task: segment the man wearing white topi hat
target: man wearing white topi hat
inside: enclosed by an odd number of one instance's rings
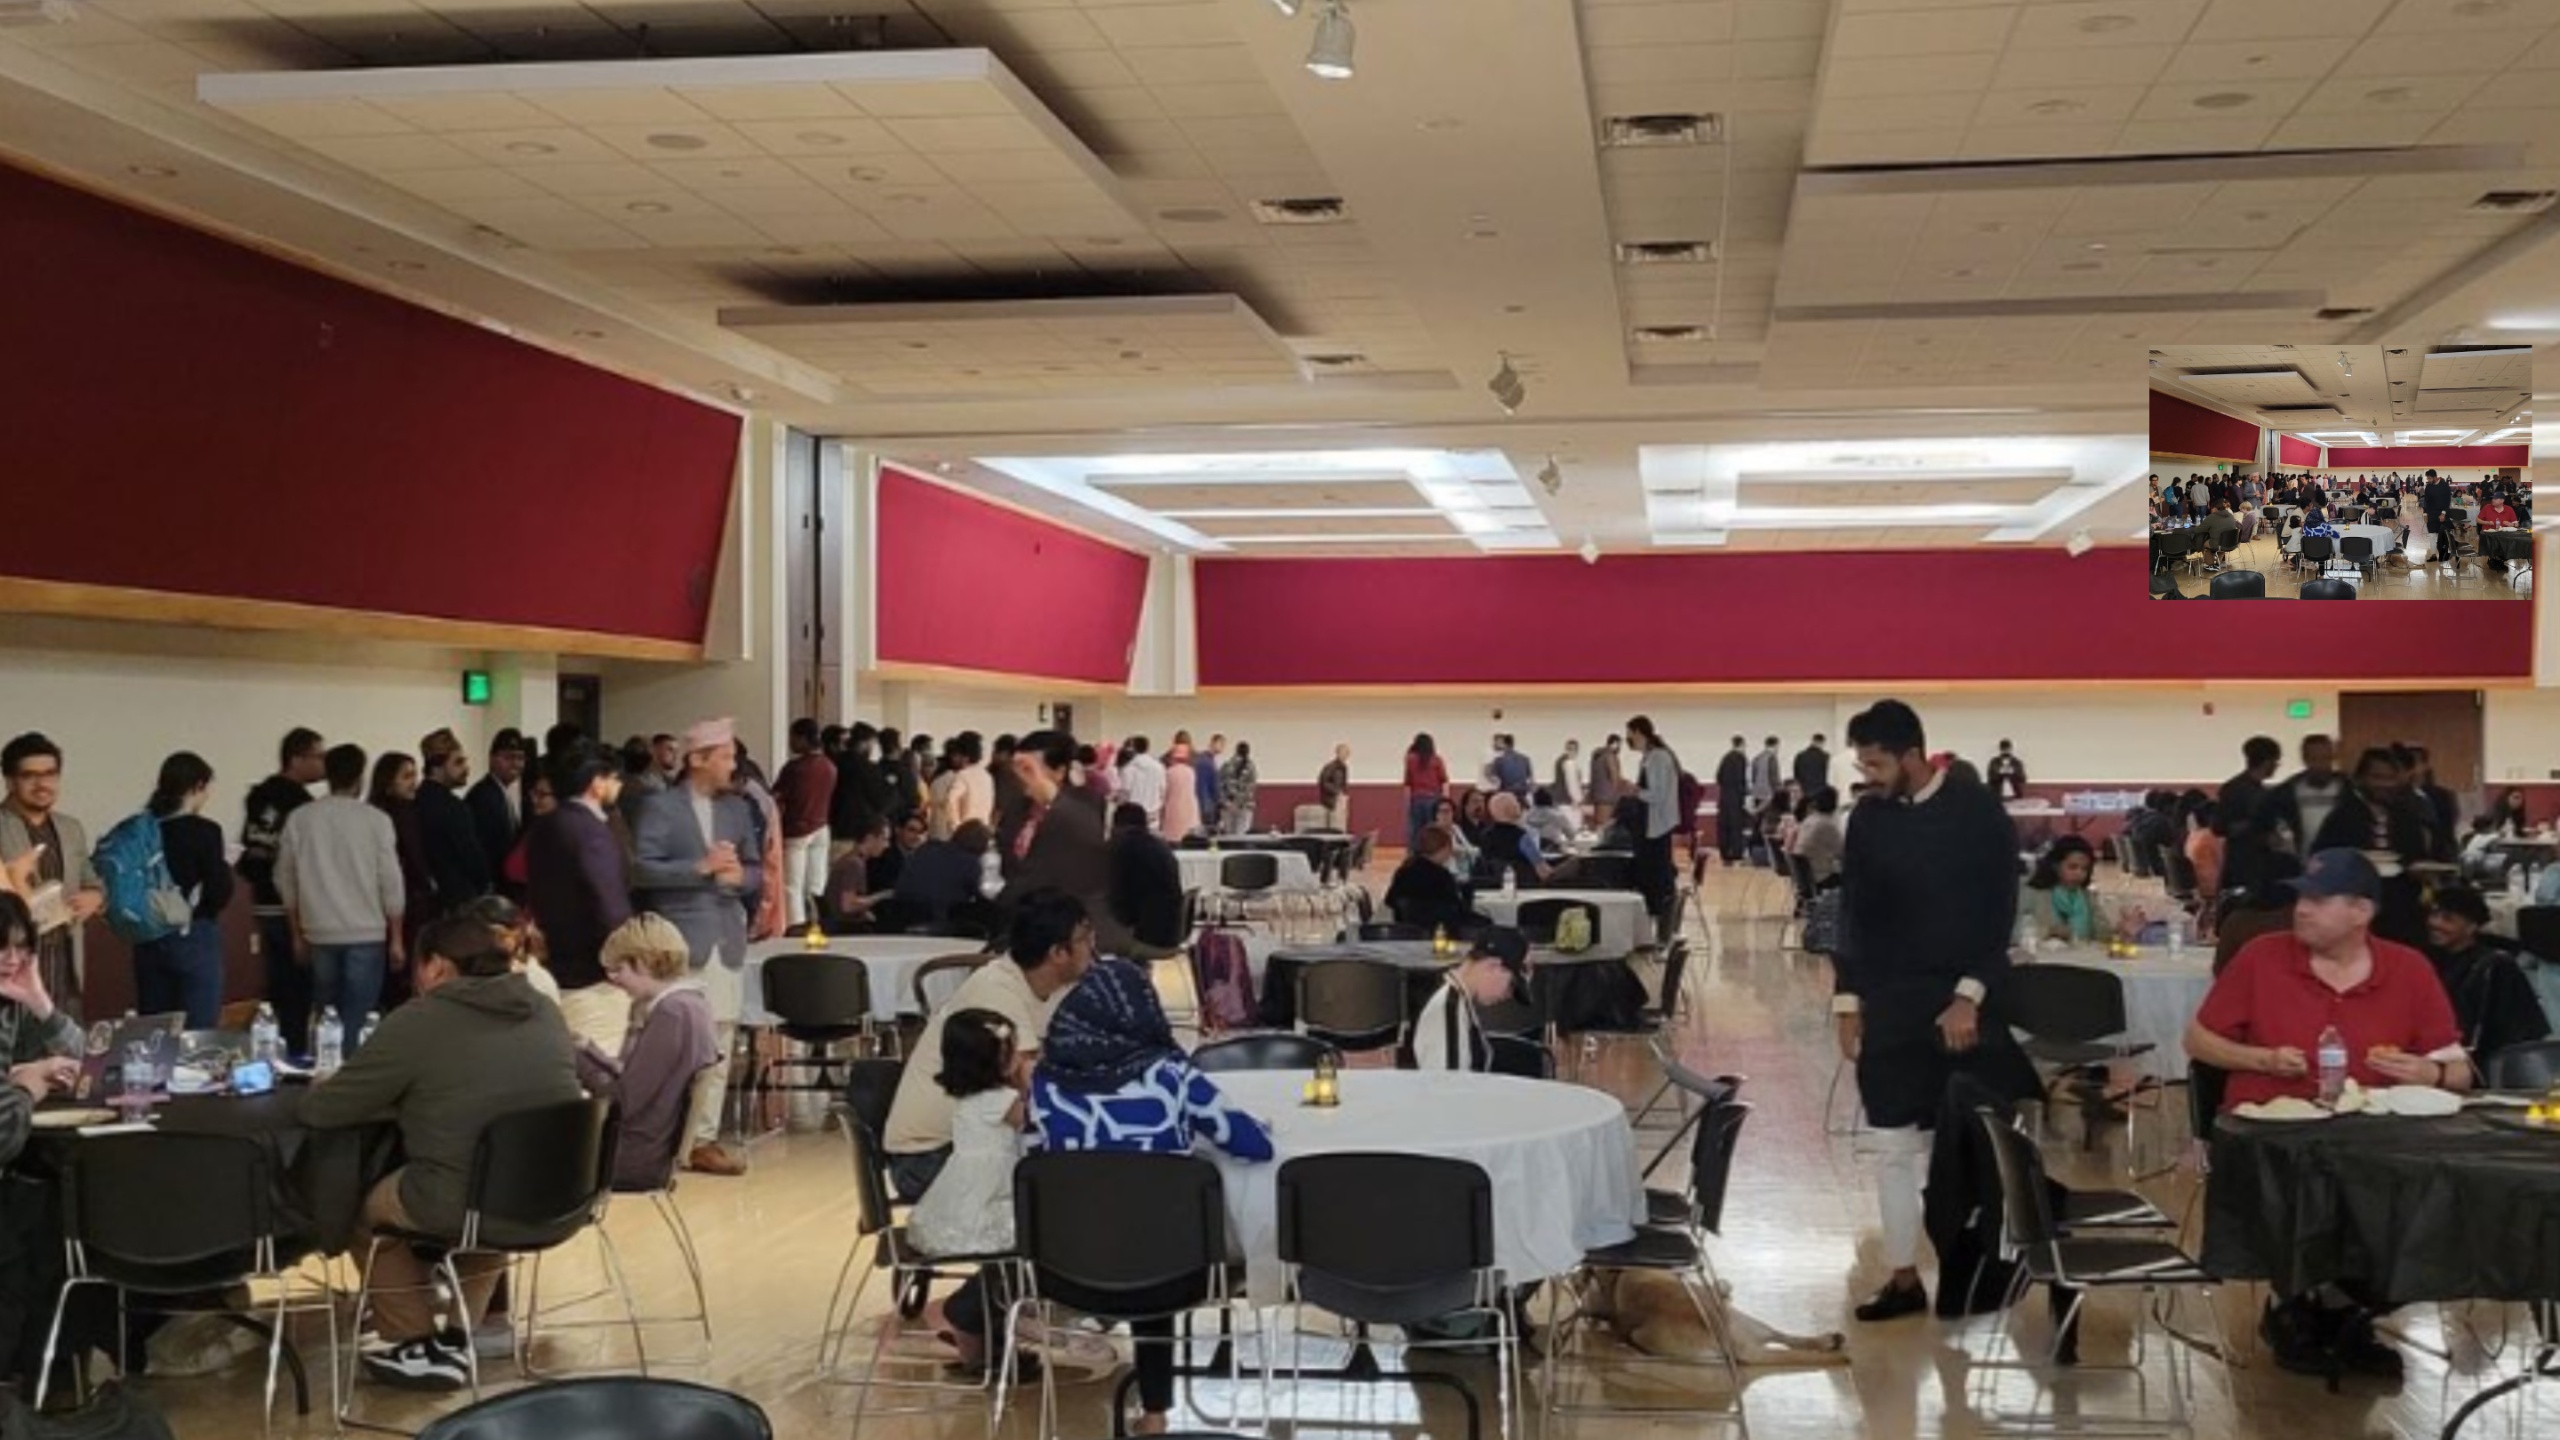
[[[730,790],[737,762],[735,723],[724,718],[696,723],[682,736],[682,781],[644,800],[633,815],[634,885],[639,904],[672,922],[689,945],[693,979],[706,993],[716,1028],[718,1058],[695,1078],[686,1168],[723,1176],[743,1173],[744,1164],[718,1144],[720,1120],[740,1008],[748,934],[746,905],[763,880],[749,804]]]

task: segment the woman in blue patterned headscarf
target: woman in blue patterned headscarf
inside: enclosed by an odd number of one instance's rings
[[[1147,972],[1126,960],[1099,961],[1061,1002],[1050,1022],[1028,1098],[1036,1145],[1049,1150],[1186,1153],[1201,1139],[1243,1161],[1269,1161],[1275,1153],[1265,1124],[1231,1105],[1178,1047]],[[1136,1435],[1163,1433],[1174,1390],[1171,1319],[1131,1321],[1135,1356],[1142,1416],[1131,1427]],[[1168,1290],[1163,1300],[1169,1309],[1189,1305],[1197,1295]],[[1050,1288],[1042,1295],[1073,1306],[1076,1298]]]

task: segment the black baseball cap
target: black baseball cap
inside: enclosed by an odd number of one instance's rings
[[[2430,909],[2463,918],[2476,926],[2486,926],[2490,921],[2490,911],[2482,894],[2475,888],[2465,885],[2451,885],[2440,888],[2435,892]]]
[[[1528,962],[1530,946],[1525,934],[1517,928],[1505,926],[1490,926],[1480,932],[1470,949],[1468,959],[1490,958],[1498,960],[1508,969],[1516,973],[1524,971]]]
[[[2315,899],[2345,896],[2373,900],[2378,898],[2379,876],[2371,861],[2358,851],[2344,847],[2316,851],[2307,858],[2303,872],[2291,882],[2298,897]]]

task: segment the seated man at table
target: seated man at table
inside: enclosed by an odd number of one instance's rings
[[[1551,869],[1540,850],[1536,839],[1523,824],[1524,810],[1517,798],[1505,792],[1496,792],[1488,803],[1489,820],[1479,836],[1480,852],[1476,867],[1478,882],[1499,885],[1506,871],[1516,878],[1517,884],[1524,888],[1545,883]]]
[[[1131,958],[1146,960],[1168,958],[1179,953],[1185,928],[1183,883],[1179,864],[1170,846],[1157,835],[1143,807],[1126,801],[1114,808],[1110,846],[1110,908],[1132,937]]]
[[[1008,956],[979,966],[928,1019],[910,1054],[932,1057],[942,1054],[942,1030],[947,1015],[970,1009],[994,1012],[1013,1024],[1016,1048],[1035,1059],[1060,999],[1094,964],[1095,930],[1080,901],[1056,889],[1037,889],[1020,897],[1012,920]],[[921,1197],[950,1156],[955,1100],[933,1079],[935,1065],[910,1063],[903,1070],[882,1138],[893,1188],[901,1200]]]
[[[1521,823],[1542,850],[1563,851],[1569,847],[1576,832],[1575,813],[1572,808],[1558,804],[1553,791],[1545,786],[1533,791],[1531,806],[1522,817]]]
[[[374,1039],[303,1096],[299,1118],[312,1129],[346,1128],[393,1120],[398,1125],[406,1163],[370,1191],[355,1252],[361,1257],[372,1232],[387,1228],[458,1237],[463,1226],[465,1189],[479,1132],[495,1116],[581,1097],[572,1041],[558,1007],[544,1002],[512,964],[507,948],[492,927],[477,920],[457,917],[435,923],[420,937],[415,1000],[384,1015]],[[434,1390],[459,1389],[469,1380],[464,1337],[435,1331],[434,1269],[405,1243],[383,1244],[373,1258],[374,1312],[381,1344],[361,1357],[369,1373],[385,1383]],[[505,1263],[497,1256],[457,1257],[467,1329],[477,1325]]]
[[[892,843],[891,824],[885,816],[867,816],[849,838],[853,846],[830,866],[818,907],[831,934],[859,933],[876,929],[872,911],[891,891],[875,877]]]
[[[580,1078],[592,1094],[615,1100],[620,1123],[615,1166],[615,1186],[632,1193],[666,1188],[685,1142],[693,1078],[720,1057],[709,1002],[690,971],[688,947],[681,934],[661,916],[643,912],[618,927],[603,943],[600,960],[607,981],[630,1000],[637,1016],[617,1054],[608,1055],[581,1040],[576,1055]]]
[[[1421,1010],[1412,1033],[1416,1069],[1485,1071],[1546,1079],[1542,1041],[1533,1029],[1527,1034],[1507,1032],[1497,1012],[1506,1010],[1523,1017],[1531,1003],[1529,945],[1524,934],[1511,926],[1485,928],[1471,947],[1465,959],[1444,974],[1444,983]]]
[[[1451,871],[1450,862],[1455,846],[1454,833],[1445,825],[1433,824],[1423,828],[1415,846],[1393,874],[1383,904],[1396,923],[1458,933],[1482,924],[1484,918],[1475,911],[1467,886]]]
[[[2521,962],[2521,949],[2513,942],[2485,931],[2491,915],[2482,893],[2468,886],[2454,885],[2437,890],[2428,918],[2428,954],[2452,1005],[2464,1046],[2477,1068],[2505,1047],[2549,1038],[2552,1028]]]
[[[2228,551],[2236,547],[2240,540],[2240,524],[2225,501],[2215,501],[2201,524],[2215,551]],[[2224,568],[2217,562],[2211,569],[2217,570]]]
[[[2223,1107],[2319,1096],[2317,1054],[2323,1029],[2335,1025],[2345,1042],[2349,1076],[2363,1086],[2424,1085],[2459,1091],[2471,1089],[2472,1077],[2451,1003],[2424,954],[2372,934],[2380,881],[2370,861],[2351,848],[2315,851],[2294,883],[2296,898],[2291,931],[2262,935],[2242,948],[2217,979],[2184,1036],[2190,1058],[2229,1072]],[[2325,1290],[2269,1303],[2261,1328],[2280,1368],[2326,1376],[2341,1370],[2395,1380],[2403,1369],[2398,1353],[2372,1338],[2371,1313],[2348,1294]]]
[[[2477,523],[2482,530],[2505,528],[2511,528],[2519,524],[2519,518],[2515,509],[2503,495],[2494,495],[2483,504],[2478,514]]]
[[[928,841],[907,857],[896,882],[894,911],[902,926],[927,926],[939,930],[985,905],[981,887],[985,869],[983,861],[994,841],[988,823],[974,819],[960,823],[946,839]]]

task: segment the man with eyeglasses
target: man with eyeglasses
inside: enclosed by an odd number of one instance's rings
[[[64,760],[60,748],[42,733],[28,732],[0,747],[0,777],[5,777],[8,793],[0,808],[0,861],[14,860],[35,851],[34,886],[60,883],[69,912],[70,923],[42,931],[36,943],[38,971],[46,989],[75,1021],[81,1016],[82,928],[104,908],[103,884],[90,862],[90,839],[79,820],[56,809]]]

